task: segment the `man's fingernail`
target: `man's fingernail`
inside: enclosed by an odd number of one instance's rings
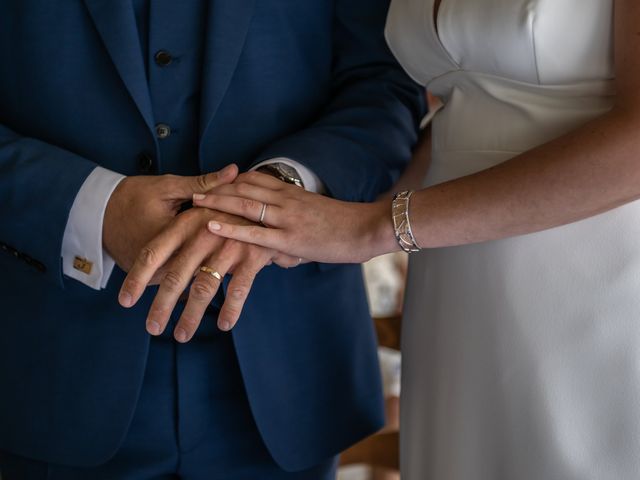
[[[231,326],[230,322],[226,321],[221,321],[219,327],[222,331],[229,331],[231,328]]]
[[[185,330],[181,328],[177,328],[174,333],[175,339],[179,342],[184,344],[187,340],[187,334]]]
[[[206,197],[206,195],[197,193],[194,193],[193,196],[193,200],[196,201],[204,200]]]
[[[221,230],[222,226],[218,223],[211,221],[208,223],[208,227],[210,231],[217,231]]]
[[[160,325],[156,322],[151,320],[147,322],[147,331],[152,335],[157,336],[161,334],[161,332]]]
[[[119,294],[119,302],[122,306],[126,307],[130,307],[132,306],[132,302],[133,300],[131,294],[125,291],[121,291]]]

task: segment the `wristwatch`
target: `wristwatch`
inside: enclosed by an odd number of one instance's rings
[[[294,185],[304,189],[304,184],[299,174],[296,169],[284,163],[277,162],[259,167],[257,171],[270,175],[286,183]]]

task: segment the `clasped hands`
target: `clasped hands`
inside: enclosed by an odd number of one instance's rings
[[[182,177],[173,175],[128,177],[120,183],[110,198],[104,217],[103,244],[120,268],[128,273],[120,291],[118,300],[123,307],[130,308],[136,304],[149,285],[160,285],[149,311],[145,326],[151,335],[160,335],[165,329],[180,298],[188,291],[186,305],[173,333],[178,342],[187,342],[193,337],[207,309],[223,282],[210,272],[218,272],[221,279],[227,274],[232,274],[225,301],[218,318],[218,328],[227,332],[236,324],[252,286],[255,277],[262,268],[273,263],[285,268],[297,266],[301,259],[281,254],[275,250],[213,235],[206,230],[209,223],[222,221],[228,224],[247,226],[255,223],[244,218],[199,205],[180,213],[183,204],[222,185],[244,181],[234,164],[218,172],[194,177]],[[253,172],[244,176],[254,179],[265,174]],[[200,271],[201,266],[209,267],[209,271]]]

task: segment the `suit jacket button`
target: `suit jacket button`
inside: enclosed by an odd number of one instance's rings
[[[156,125],[156,134],[159,139],[164,139],[168,138],[171,134],[171,128],[170,126],[166,124],[161,123]]]
[[[141,153],[138,158],[138,169],[141,174],[149,174],[153,172],[154,163],[153,159],[150,154],[145,153]]]
[[[165,67],[171,64],[173,59],[173,58],[170,53],[164,50],[160,50],[155,54],[154,58],[157,65],[161,67]]]

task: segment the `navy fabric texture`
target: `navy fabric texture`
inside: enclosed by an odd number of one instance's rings
[[[179,345],[167,334],[150,340],[149,358],[140,398],[125,441],[114,457],[104,464],[96,467],[73,467],[50,464],[0,452],[0,468],[3,480],[152,480],[178,478],[187,480],[334,480],[336,459],[330,459],[310,469],[298,472],[284,472],[270,456],[257,430],[244,390],[230,334],[217,331],[213,322],[209,320],[198,336],[189,344]]]
[[[95,291],[62,275],[60,256],[62,238],[71,205],[84,180],[97,165],[128,175],[142,174],[141,159],[152,159],[154,174],[210,172],[235,162],[244,170],[266,157],[288,156],[313,169],[336,198],[366,202],[391,185],[409,158],[422,103],[420,89],[404,75],[385,45],[383,31],[388,4],[387,0],[210,0],[197,34],[166,22],[167,11],[148,10],[148,35],[141,36],[132,0],[8,0],[0,3],[0,184],[0,294],[2,302],[0,348],[0,450],[43,462],[79,466],[96,466],[114,457],[127,437],[142,388],[150,343],[143,322],[156,289],[150,289],[136,307],[127,311],[117,305],[117,292],[125,274],[116,268],[105,291]],[[383,425],[383,409],[375,342],[359,266],[351,265],[325,269],[313,264],[286,271],[272,265],[260,273],[232,339],[251,410],[268,452],[286,470],[302,470],[322,462]],[[175,48],[175,60],[165,67],[154,63],[157,50]],[[154,130],[157,122],[176,126],[169,137],[159,141]],[[181,70],[181,59],[193,68]]]

